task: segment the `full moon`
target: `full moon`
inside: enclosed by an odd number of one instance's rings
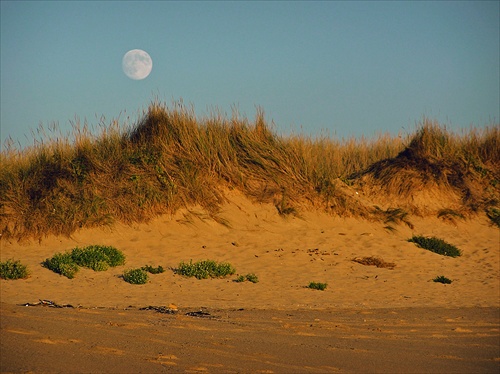
[[[143,50],[137,49],[128,51],[123,57],[122,62],[122,68],[125,74],[130,78],[136,80],[141,80],[147,77],[150,73],[152,69],[152,60],[149,54]]]

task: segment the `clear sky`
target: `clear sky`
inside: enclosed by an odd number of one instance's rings
[[[62,129],[69,129],[75,117],[95,125],[103,115],[108,120],[134,118],[156,97],[168,104],[180,99],[193,106],[199,116],[208,115],[214,106],[231,116],[232,106],[253,121],[257,105],[263,109],[269,122],[274,121],[278,133],[302,132],[314,135],[326,131],[339,137],[354,136],[372,136],[376,133],[413,131],[415,123],[427,116],[453,128],[498,124],[500,95],[500,1],[471,1],[309,2],[225,2],[41,1],[5,1],[1,0],[1,130],[2,142],[8,135],[26,145],[32,139],[29,131],[56,121]],[[153,70],[145,80],[131,80],[122,71],[122,57],[129,50],[138,48],[147,51],[153,60]]]

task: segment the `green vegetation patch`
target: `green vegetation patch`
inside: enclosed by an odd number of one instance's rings
[[[147,283],[148,279],[148,275],[146,271],[140,268],[135,268],[137,269],[132,269],[125,271],[123,275],[123,279],[127,282],[131,284],[143,284]]]
[[[125,256],[122,252],[111,246],[92,245],[84,248],[75,248],[70,252],[62,253],[58,253],[51,258],[46,259],[42,264],[45,267],[70,279],[74,278],[79,269],[79,266],[86,267],[96,271],[103,271],[107,270],[111,267],[122,265],[125,263]]]
[[[56,253],[52,258],[48,258],[41,264],[45,267],[49,269],[70,279],[74,278],[79,269],[78,265],[74,261],[72,257],[71,253]]]
[[[441,255],[452,257],[456,257],[461,256],[461,252],[458,248],[453,245],[448,243],[441,239],[434,237],[413,236],[411,239],[408,239],[409,242],[413,242],[421,248],[428,250]]]
[[[125,263],[125,257],[122,252],[111,246],[92,245],[84,248],[76,248],[72,250],[71,255],[75,263],[80,266],[89,268],[98,271],[103,271],[111,267],[122,265]]]
[[[258,283],[258,278],[255,274],[251,273],[248,274],[244,276],[244,275],[237,276],[239,277],[234,281],[237,282],[241,282],[248,281],[252,283]]]
[[[164,272],[165,271],[163,267],[161,266],[159,266],[155,268],[149,265],[147,265],[141,268],[141,269],[152,274],[159,274]]]
[[[307,287],[307,288],[324,291],[327,287],[327,283],[323,283],[311,282],[310,283]]]
[[[446,284],[451,284],[452,282],[452,280],[451,280],[446,277],[442,275],[433,279],[434,282]]]
[[[236,270],[233,266],[228,263],[218,263],[215,261],[209,260],[200,261],[193,263],[191,259],[189,263],[181,262],[176,270],[176,273],[187,277],[196,277],[197,279],[218,278],[222,278],[234,274]]]
[[[29,276],[29,272],[27,266],[22,264],[19,260],[15,261],[10,259],[5,262],[0,262],[0,278],[3,279],[15,280],[18,279],[24,279]]]

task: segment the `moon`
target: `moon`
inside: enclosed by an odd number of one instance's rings
[[[134,80],[141,80],[146,78],[150,73],[152,69],[152,60],[150,56],[147,52],[139,49],[129,50],[123,57],[122,62],[122,68],[124,73],[130,78]]]

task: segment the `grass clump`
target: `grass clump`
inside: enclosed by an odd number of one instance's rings
[[[434,237],[414,236],[407,241],[414,243],[421,248],[425,249],[438,254],[451,257],[456,257],[461,256],[461,251],[455,246],[444,241],[444,240]]]
[[[125,271],[123,275],[123,279],[127,282],[131,284],[143,284],[147,283],[149,277],[146,271],[140,268],[135,268],[137,269],[132,269]]]
[[[374,139],[356,138],[339,139],[325,134],[311,137],[303,134],[284,136],[275,133],[264,117],[264,112],[258,109],[254,121],[243,118],[235,111],[231,117],[216,112],[207,117],[197,119],[194,109],[178,102],[171,108],[155,100],[134,123],[123,125],[114,119],[110,124],[100,123],[101,133],[93,133],[92,128],[77,122],[69,136],[54,128],[47,134],[42,127],[32,146],[19,149],[13,139],[8,139],[0,154],[0,233],[3,239],[40,239],[47,235],[70,235],[79,229],[109,225],[119,222],[126,224],[146,222],[159,215],[176,213],[179,209],[200,206],[213,219],[223,222],[217,214],[224,201],[225,189],[237,190],[253,201],[274,204],[281,216],[297,216],[300,207],[313,207],[336,215],[383,220],[388,224],[403,222],[411,228],[409,214],[424,213],[427,202],[423,205],[413,198],[415,191],[429,191],[445,198],[456,195],[457,199],[445,203],[465,212],[476,212],[489,208],[488,202],[500,200],[500,128],[497,124],[481,129],[473,129],[457,135],[425,118],[416,134],[405,136],[380,135]],[[374,203],[383,200],[394,208],[382,212],[373,210]]]
[[[451,280],[446,277],[441,275],[442,276],[438,276],[432,280],[435,282],[445,284],[451,284],[452,282],[452,280]]]
[[[48,269],[72,279],[76,274],[78,272],[79,266],[89,268],[95,271],[105,271],[112,267],[123,265],[125,262],[125,256],[122,252],[111,246],[92,245],[84,248],[75,248],[70,252],[62,253],[58,253],[51,258],[44,261],[42,265]]]
[[[452,209],[442,209],[438,211],[437,216],[437,217],[442,219],[443,220],[451,223],[456,225],[456,221],[455,218],[457,218],[462,220],[466,219],[464,215]]]
[[[218,263],[215,261],[209,260],[200,261],[193,263],[191,259],[189,263],[183,262],[180,263],[178,269],[176,269],[176,273],[187,277],[196,277],[197,279],[218,278],[222,278],[231,275],[235,274],[235,268],[228,263]]]
[[[156,268],[149,265],[147,265],[141,268],[141,269],[152,274],[159,274],[164,272],[165,271],[163,267],[161,266],[156,267]]]
[[[74,278],[79,269],[78,265],[74,261],[72,257],[71,253],[56,253],[53,257],[45,260],[42,265],[47,268],[70,279]]]
[[[0,278],[3,279],[15,280],[18,279],[24,279],[28,278],[29,274],[27,266],[22,264],[19,260],[15,261],[10,259],[5,262],[0,262]]]
[[[251,273],[244,275],[237,276],[239,277],[234,281],[237,282],[243,282],[248,281],[252,283],[257,283],[259,282],[258,278],[255,274]]]
[[[122,252],[111,246],[92,245],[84,248],[76,248],[72,250],[71,255],[74,262],[80,266],[89,268],[96,271],[104,271],[111,267],[116,267],[125,263],[125,257]]]
[[[311,281],[307,287],[307,288],[324,291],[327,287],[327,283],[312,282]]]

